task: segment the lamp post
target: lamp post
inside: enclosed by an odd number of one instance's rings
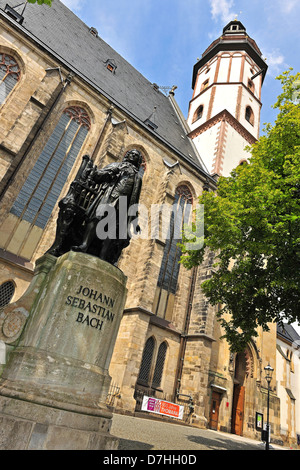
[[[268,385],[267,405],[267,415],[266,434],[266,443],[265,450],[269,450],[269,431],[270,427],[269,420],[269,408],[270,388],[270,383],[272,379],[272,375],[274,370],[269,363],[264,369],[266,374],[265,378],[266,378]]]

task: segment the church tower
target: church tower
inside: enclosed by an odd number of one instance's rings
[[[192,86],[193,90],[193,96],[190,102],[188,117],[187,121],[191,131],[189,135],[194,142],[209,173],[228,176],[233,169],[248,158],[249,154],[244,150],[245,146],[253,144],[259,137],[260,124],[261,100],[261,90],[267,69],[267,65],[263,59],[261,52],[255,41],[248,36],[245,27],[240,21],[233,20],[223,30],[222,36],[214,41],[206,50],[194,66]]]

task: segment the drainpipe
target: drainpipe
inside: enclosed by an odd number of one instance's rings
[[[31,150],[36,140],[43,129],[50,116],[57,105],[60,99],[67,87],[71,82],[75,74],[69,73],[64,82],[63,81],[60,69],[60,66],[52,69],[47,69],[46,71],[54,70],[58,70],[60,75],[62,87],[47,113],[44,118],[42,122],[39,126],[29,144],[29,145],[10,176],[6,182],[1,192],[0,197],[0,202],[4,196],[6,191],[10,185],[13,181],[19,170],[23,162]]]

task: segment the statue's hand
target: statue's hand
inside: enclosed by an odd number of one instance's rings
[[[110,182],[112,181],[119,176],[119,170],[117,169],[113,170],[113,169],[106,170],[108,169],[104,169],[96,171],[95,178],[94,178],[96,182]]]

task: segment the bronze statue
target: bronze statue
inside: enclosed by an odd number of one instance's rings
[[[113,163],[100,170],[95,166],[88,156],[84,156],[82,165],[74,181],[71,185],[68,194],[59,203],[60,211],[57,223],[57,230],[55,242],[48,252],[55,256],[60,256],[70,250],[89,253],[113,264],[117,263],[123,249],[129,245],[130,241],[129,225],[135,220],[133,215],[128,215],[129,208],[133,205],[138,204],[142,185],[142,177],[139,173],[139,169],[142,162],[142,157],[140,152],[136,150],[130,150],[125,156],[122,162]],[[101,238],[97,229],[101,223],[109,225],[115,223],[113,238],[108,229],[107,234],[101,229]],[[110,208],[113,212],[114,218],[109,218]],[[137,232],[140,227],[135,227]]]

